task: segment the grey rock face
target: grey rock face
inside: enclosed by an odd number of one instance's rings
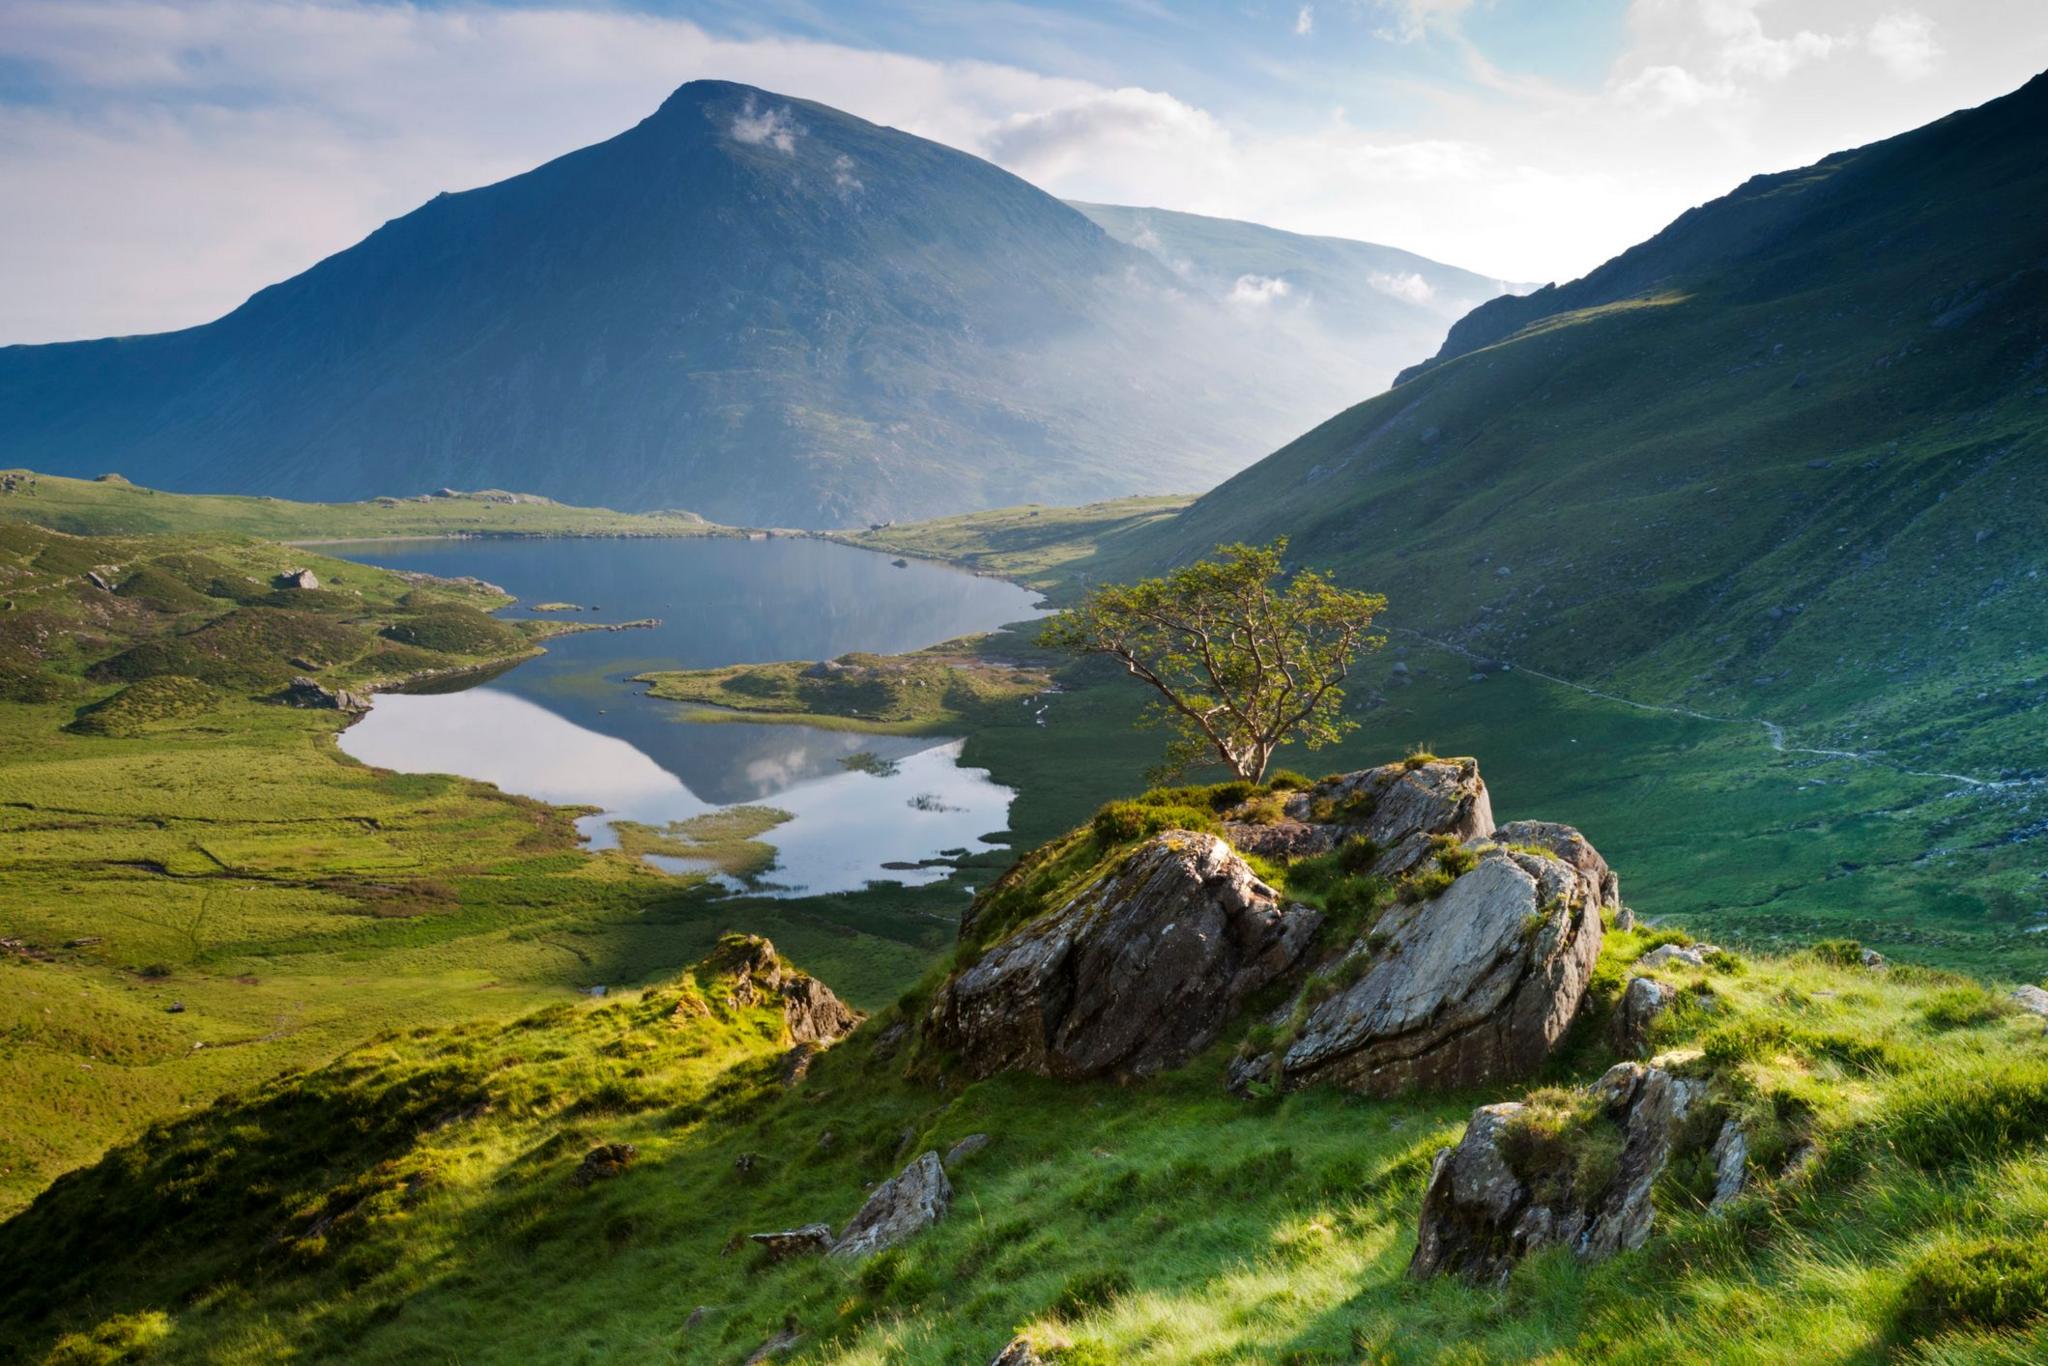
[[[1657,947],[1642,955],[1637,961],[1637,967],[1655,968],[1675,965],[1694,968],[1704,968],[1707,956],[1718,951],[1717,946],[1706,944],[1685,945],[1667,944]]]
[[[286,571],[276,577],[275,584],[278,588],[310,590],[319,588],[321,584],[312,570],[305,568],[295,568]]]
[[[1671,1003],[1677,993],[1651,978],[1638,976],[1630,980],[1616,1009],[1610,1028],[1610,1039],[1616,1051],[1626,1058],[1641,1058],[1649,1054],[1649,1032],[1654,1021]]]
[[[1594,847],[1573,827],[1555,822],[1523,820],[1497,826],[1490,837],[1494,842],[1504,845],[1524,845],[1546,849],[1571,866],[1579,875],[1586,894],[1604,909],[1618,909],[1621,903],[1617,876]]]
[[[1511,1163],[1510,1131],[1524,1107],[1516,1102],[1492,1105],[1475,1110],[1461,1143],[1438,1152],[1421,1208],[1417,1248],[1408,1270],[1413,1277],[1456,1274],[1478,1282],[1502,1282],[1521,1258],[1543,1247],[1564,1245],[1582,1260],[1596,1261],[1643,1245],[1654,1223],[1651,1188],[1672,1156],[1687,1114],[1702,1092],[1701,1084],[1637,1062],[1612,1067],[1594,1086],[1606,1122],[1618,1127],[1623,1145],[1612,1175],[1596,1190],[1577,1190],[1559,1173],[1516,1171]],[[1716,1142],[1716,1160],[1729,1153],[1730,1168],[1738,1168],[1743,1155]]]
[[[1285,904],[1223,840],[1204,834],[1170,830],[1154,838],[1061,909],[1004,940],[937,994],[926,1027],[940,1045],[958,1052],[976,1077],[1019,1069],[1056,1077],[1141,1076],[1180,1064],[1213,1042],[1247,996],[1295,969],[1323,918],[1315,909]]]
[[[1323,853],[1356,835],[1374,841],[1383,852],[1370,871],[1389,878],[1409,871],[1423,861],[1433,837],[1449,836],[1461,841],[1489,836],[1494,828],[1490,799],[1474,759],[1436,760],[1414,767],[1397,763],[1330,778],[1291,796],[1283,803],[1281,820],[1263,824],[1242,820],[1243,807],[1226,818],[1225,832],[1238,849],[1268,857],[1300,857]]]
[[[1369,965],[1354,982],[1312,1009],[1293,1042],[1280,1055],[1242,1060],[1232,1071],[1236,1085],[1261,1081],[1287,1089],[1324,1082],[1378,1095],[1476,1084],[1529,1074],[1542,1062],[1576,1016],[1603,937],[1599,906],[1587,897],[1579,872],[1556,857],[1483,846],[1475,865],[1434,899],[1397,905],[1385,913],[1374,930]]]
[[[2012,992],[2011,999],[2023,1010],[2041,1016],[2048,1016],[2048,992],[2037,986],[2029,984],[2020,986]]]
[[[896,1246],[938,1221],[949,1211],[954,1195],[937,1153],[928,1151],[912,1161],[898,1176],[878,1186],[829,1252],[836,1258],[859,1258]]]

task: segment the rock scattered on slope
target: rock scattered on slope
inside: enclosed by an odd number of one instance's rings
[[[1519,1259],[1546,1246],[1565,1246],[1583,1261],[1594,1261],[1643,1245],[1654,1222],[1651,1188],[1685,1138],[1687,1116],[1704,1091],[1704,1084],[1642,1063],[1619,1063],[1591,1088],[1600,1112],[1568,1142],[1544,1141],[1522,1103],[1486,1105],[1474,1112],[1461,1143],[1438,1152],[1423,1202],[1411,1276],[1455,1274],[1477,1282],[1503,1282]],[[1733,1122],[1723,1124],[1711,1151],[1717,1173],[1717,1205],[1740,1190],[1747,1145]],[[1581,1160],[1587,1143],[1607,1143],[1605,1162]]]
[[[1637,975],[1628,982],[1610,1024],[1610,1040],[1618,1054],[1626,1058],[1642,1058],[1650,1053],[1650,1030],[1655,1020],[1675,1000],[1676,992],[1652,978]]]
[[[987,1133],[975,1133],[963,1137],[948,1150],[943,1160],[943,1166],[950,1171],[961,1162],[973,1156],[987,1146],[991,1140]]]
[[[289,590],[311,590],[321,587],[316,575],[308,568],[299,567],[287,570],[276,577],[274,583],[277,588]]]
[[[1694,968],[1704,968],[1709,956],[1720,951],[1717,946],[1709,944],[1682,945],[1676,944],[1664,944],[1651,949],[1637,960],[1637,966],[1643,968],[1655,968],[1675,965]]]
[[[828,1224],[816,1223],[794,1229],[770,1232],[762,1232],[749,1235],[750,1241],[763,1248],[769,1260],[776,1263],[802,1256],[824,1254],[832,1248],[834,1241],[833,1231]]]
[[[328,688],[311,678],[301,676],[295,678],[277,697],[277,701],[289,706],[305,709],[329,709],[351,714],[359,714],[371,710],[372,702],[369,694]]]
[[[637,1158],[637,1147],[628,1143],[609,1143],[600,1145],[587,1153],[572,1178],[575,1185],[587,1186],[598,1180],[614,1178],[622,1174]]]
[[[2028,983],[2012,991],[2011,998],[2022,1010],[2041,1016],[2048,1016],[2048,992],[2037,986]]]
[[[1154,837],[1057,911],[1016,931],[940,990],[927,1018],[927,1031],[940,1046],[955,1051],[976,1077],[1017,1069],[1055,1077],[1141,1076],[1182,1064],[1214,1041],[1246,997],[1296,968],[1323,918],[1312,908],[1285,904],[1221,838],[1170,830]]]
[[[1232,1067],[1232,1083],[1241,1089],[1258,1083],[1288,1089],[1325,1082],[1381,1096],[1422,1088],[1450,1088],[1526,1076],[1541,1064],[1572,1022],[1583,999],[1602,940],[1601,913],[1580,871],[1556,856],[1478,843],[1465,845],[1473,864],[1433,898],[1398,903],[1383,914],[1361,947],[1364,965],[1351,982],[1313,1006],[1295,1034],[1272,1052],[1241,1057]]]
[[[878,1186],[830,1250],[830,1255],[839,1258],[863,1257],[901,1244],[946,1216],[953,1199],[953,1191],[936,1151],[928,1151],[909,1163],[898,1176]]]

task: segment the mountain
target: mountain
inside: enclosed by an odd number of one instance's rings
[[[502,487],[631,509],[683,506],[723,522],[819,526],[1210,485],[1363,387],[1312,335],[1251,321],[1025,182],[975,157],[814,104],[724,82],[692,82],[634,129],[496,185],[438,198],[210,324],[174,333],[0,350],[0,462],[83,476],[114,469],[160,487],[336,500],[453,487]]]
[[[1471,650],[1694,710],[1806,726],[1806,745],[1885,753],[1898,764],[2011,780],[2041,773],[2048,525],[2048,76],[2006,97],[1797,171],[1755,178],[1578,281],[1484,304],[1454,327],[1440,353],[1392,390],[1340,414],[1128,542],[1124,570],[1190,559],[1221,542],[1291,536],[1294,554],[1389,594],[1396,624]]]
[[[1316,337],[1318,371],[1344,387],[1334,393],[1330,407],[1349,406],[1361,392],[1378,392],[1417,357],[1437,349],[1449,327],[1480,304],[1504,294],[1523,294],[1534,286],[1508,283],[1389,246],[1342,238],[1296,234],[1258,224],[1170,211],[1069,201],[1116,240],[1146,251],[1173,272],[1189,290]]]

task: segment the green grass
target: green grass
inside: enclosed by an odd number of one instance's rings
[[[478,1023],[385,1036],[317,1071],[259,1088],[151,1132],[0,1229],[0,1263],[23,1311],[1,1315],[19,1347],[147,1330],[163,1360],[510,1358],[540,1345],[549,1359],[731,1361],[795,1322],[805,1360],[940,1362],[984,1359],[1020,1330],[1060,1360],[1772,1359],[1822,1343],[1846,1358],[2023,1359],[2048,1347],[2035,1239],[2048,1213],[2048,1155],[2032,1115],[2048,1088],[2035,1054],[2039,1022],[2003,1016],[1958,1033],[1928,1021],[1930,1006],[1965,983],[1924,969],[1838,967],[1805,954],[1667,974],[1695,1002],[1660,1021],[1657,1042],[1760,1136],[1751,1194],[1711,1216],[1685,1171],[1659,1183],[1657,1229],[1646,1249],[1591,1268],[1554,1253],[1531,1260],[1500,1291],[1404,1277],[1429,1160],[1484,1094],[1371,1101],[1319,1090],[1272,1100],[1236,1101],[1220,1085],[1230,1039],[1184,1069],[1136,1086],[945,1078],[945,1060],[879,1048],[887,1026],[920,1015],[928,983],[819,1060],[800,1086],[779,1081],[780,1026],[770,1011],[730,1005],[715,966],[598,1002],[555,1005],[511,1027]],[[865,1263],[765,1263],[744,1243],[747,1232],[850,1218],[868,1183],[976,1131],[994,1140],[955,1170],[953,1214],[906,1248]],[[1607,1065],[1600,1018],[1651,936],[1611,932],[1587,1016],[1534,1092],[1527,1147],[1558,1147],[1574,1180],[1596,1181],[1613,1145],[1598,1142],[1575,1092]],[[622,1142],[638,1154],[621,1176],[583,1186],[573,1178],[586,1151]]]
[[[507,633],[481,611],[505,599],[473,585],[428,583],[231,534],[76,538],[27,525],[0,525],[0,639],[9,667],[0,677],[0,844],[8,851],[0,935],[21,945],[0,955],[0,1214],[25,1205],[49,1180],[157,1121],[294,1068],[317,1065],[377,1030],[504,1015],[593,986],[644,981],[687,964],[734,923],[763,928],[826,969],[848,997],[869,1006],[890,1000],[938,951],[932,907],[959,903],[957,890],[834,902],[830,914],[711,896],[698,878],[671,879],[624,853],[581,853],[568,813],[453,777],[383,773],[347,759],[333,743],[341,715],[276,706],[259,697],[300,672],[342,688],[519,658],[553,625]],[[105,591],[81,577],[100,566],[159,574],[199,595],[200,607]],[[383,631],[447,617],[493,630],[400,645]],[[306,565],[321,577],[320,601],[268,588],[271,576]],[[710,853],[735,860],[759,851],[729,839]]]
[[[658,827],[630,821],[612,821],[622,851],[634,858],[656,855],[693,860],[733,877],[747,879],[766,873],[775,865],[776,850],[758,838],[793,817],[788,812],[765,806],[739,806],[723,808]]]
[[[1095,562],[1112,558],[1143,529],[1163,523],[1194,500],[1183,495],[1126,498],[1076,507],[1028,506],[993,510],[863,531],[836,533],[830,539],[886,553],[945,560],[1046,590],[1089,581]]]
[[[491,491],[380,499],[344,504],[300,503],[260,496],[168,494],[121,480],[79,480],[19,469],[0,471],[21,481],[16,490],[0,495],[0,523],[28,523],[80,535],[226,534],[295,542],[459,535],[666,536],[719,534],[727,531],[686,513],[629,514],[570,506],[532,497]]]
[[[740,665],[705,670],[652,672],[636,676],[656,698],[702,704],[690,719],[793,723],[886,734],[937,734],[992,720],[1050,687],[1046,672],[998,657],[985,638],[944,644],[914,653],[892,656],[855,653],[824,663],[801,661]]]

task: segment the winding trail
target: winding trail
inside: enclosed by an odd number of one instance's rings
[[[1985,792],[2020,790],[2048,784],[2048,777],[1990,780],[1940,770],[1930,771],[1907,768],[1874,753],[1788,745],[1784,726],[1769,720],[1718,715],[1678,706],[1648,703],[1612,693],[1505,659],[1500,661],[1513,672],[1525,674],[1595,698],[1644,711],[1675,715],[1714,723],[1762,727],[1774,752],[1847,760],[1889,769],[1902,775],[1955,782]],[[1493,659],[1452,642],[1406,627],[1389,627],[1390,631],[1406,635],[1468,660]]]

